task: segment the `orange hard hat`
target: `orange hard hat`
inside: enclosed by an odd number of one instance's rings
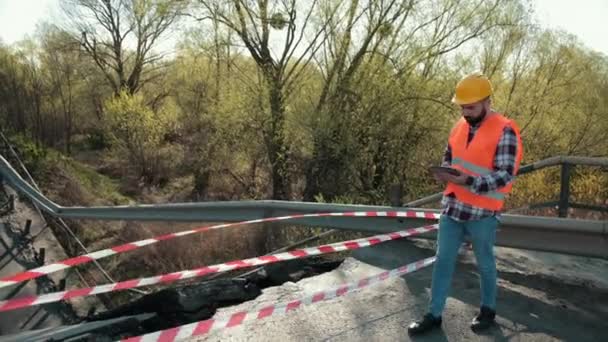
[[[490,96],[493,92],[491,83],[487,77],[480,73],[473,73],[460,80],[456,86],[455,94],[452,99],[452,102],[459,105],[464,105],[478,102]]]

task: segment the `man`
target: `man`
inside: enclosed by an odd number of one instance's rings
[[[493,250],[498,222],[498,217],[506,196],[511,190],[513,180],[518,170],[523,154],[523,149],[518,127],[514,122],[491,110],[492,87],[490,81],[482,74],[472,74],[463,78],[457,85],[452,102],[460,106],[463,116],[452,129],[444,156],[442,166],[449,166],[460,171],[459,176],[446,173],[435,173],[435,179],[447,183],[442,200],[443,211],[440,219],[436,257],[433,274],[429,312],[419,321],[411,323],[407,331],[411,334],[419,334],[441,327],[441,316],[449,291],[459,249],[466,235],[470,236],[480,275],[481,305],[480,311],[470,325],[475,332],[489,328],[494,322],[496,306],[497,279],[495,258]]]

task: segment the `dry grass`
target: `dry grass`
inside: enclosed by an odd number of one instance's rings
[[[226,261],[256,256],[264,250],[259,244],[260,225],[250,225],[248,226],[226,228],[199,233],[160,242],[150,247],[145,247],[138,251],[134,251],[129,258],[135,258],[140,260],[140,266],[155,273],[164,273],[193,268]],[[216,224],[212,223],[199,224],[189,223],[172,223],[152,222],[150,223],[136,223],[132,225],[121,235],[121,239],[132,241]]]
[[[215,230],[179,237],[101,260],[104,267],[117,281],[152,276],[191,269],[241,259],[264,255],[284,246],[317,233],[319,229],[296,227],[280,227],[257,224],[252,225]],[[125,243],[132,242],[170,233],[201,227],[202,224],[165,222],[128,223],[113,238],[105,239],[103,243],[95,244],[94,250],[106,248]],[[338,232],[326,237],[321,241],[312,242],[308,245],[323,244],[363,236],[359,233]],[[123,291],[110,294],[112,306],[123,304],[133,299],[133,294]],[[87,267],[98,283],[107,283],[90,263]],[[344,258],[344,253],[335,253],[322,258],[326,260],[335,260]],[[229,276],[244,271],[240,270],[220,275]],[[173,286],[168,284],[154,287],[154,288]],[[216,223],[207,223],[203,226],[212,225]],[[193,283],[202,278],[194,278]]]
[[[112,273],[123,279],[167,273],[220,263],[233,260],[249,258],[266,254],[302,239],[318,234],[322,229],[257,224],[247,226],[218,229],[176,238],[122,254],[114,264],[110,265]],[[200,227],[204,225],[189,223],[176,223],[151,222],[147,223],[131,223],[118,234],[119,239],[115,239],[114,244],[130,242]],[[365,236],[361,233],[337,232],[325,237],[321,241],[312,242],[308,245],[323,244]],[[216,223],[205,223],[204,226],[213,225]]]

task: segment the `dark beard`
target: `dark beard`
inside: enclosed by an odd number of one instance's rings
[[[481,112],[481,114],[480,116],[476,118],[472,118],[468,117],[465,116],[465,120],[467,121],[470,126],[477,126],[485,117],[487,113],[486,108],[484,107]]]

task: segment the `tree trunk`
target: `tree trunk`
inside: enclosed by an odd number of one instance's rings
[[[269,97],[271,114],[270,127],[265,131],[268,156],[271,164],[272,182],[273,187],[272,194],[272,199],[279,200],[285,200],[289,199],[288,162],[288,156],[284,132],[285,111],[284,102],[280,81],[275,79],[270,82]]]

